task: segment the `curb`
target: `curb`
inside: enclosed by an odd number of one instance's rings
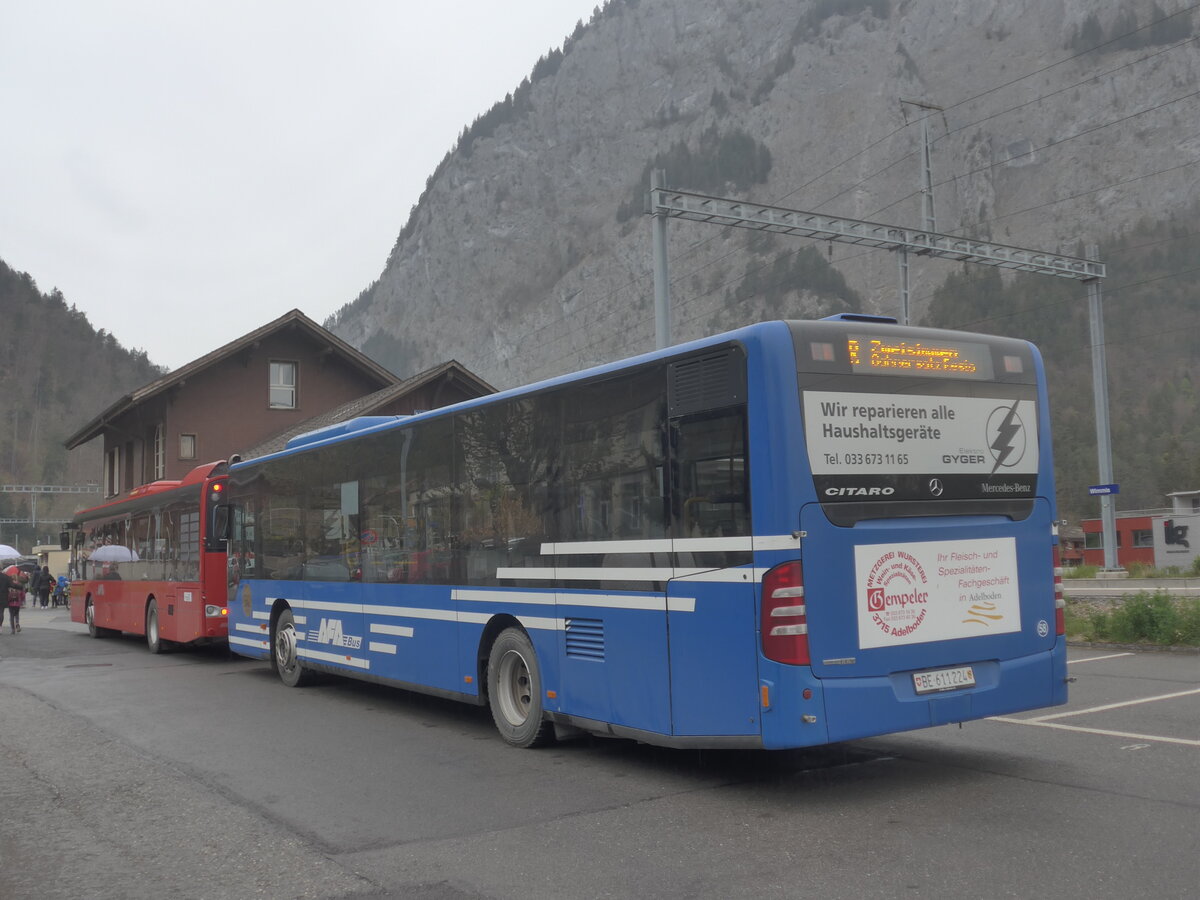
[[[1067,646],[1077,648],[1101,649],[1135,651],[1169,652],[1171,653],[1200,654],[1200,647],[1181,645],[1166,645],[1117,643],[1068,640]]]

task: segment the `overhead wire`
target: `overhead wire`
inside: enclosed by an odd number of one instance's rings
[[[1200,3],[1194,5],[1154,20],[1144,25],[1126,32],[1094,46],[1070,55],[1031,72],[969,97],[943,108],[942,113],[965,105],[997,91],[1042,73],[1048,70],[1118,42],[1123,41],[1140,32],[1153,27],[1178,16],[1186,14],[1200,7]],[[1176,43],[1168,47],[1155,51],[1123,64],[1093,75],[1083,80],[1006,109],[986,117],[973,124],[979,123],[1036,103],[1042,102],[1065,91],[1097,80],[1122,69],[1156,58],[1166,53],[1171,52],[1185,46],[1195,43],[1197,39],[1193,37]],[[895,130],[847,159],[827,169],[820,175],[783,196],[785,198],[814,183],[821,178],[835,170],[847,161],[851,160],[893,136],[911,123],[907,123]],[[1066,138],[1056,144],[1034,149],[1027,153],[1033,153],[1064,142],[1110,125],[1117,124],[1136,115],[1140,115],[1189,98],[1200,91],[1154,106],[1124,118],[1109,122],[1088,131]],[[915,154],[908,153],[879,170],[865,177],[849,187],[818,204],[815,209],[819,209],[846,193],[859,187],[871,178],[894,167]],[[708,295],[721,288],[725,288],[741,279],[761,270],[772,263],[765,263],[725,282],[716,288],[712,288],[700,295],[694,296],[691,300],[695,300]],[[954,181],[959,177],[964,177],[994,168],[999,165],[1012,161],[1007,159],[1004,163],[995,163],[981,169],[940,182],[933,187],[943,186]],[[702,268],[724,260],[738,252],[743,252],[741,248],[736,248],[697,268]],[[876,249],[864,251],[848,256],[840,257],[835,261],[841,263],[871,253],[880,252]],[[875,215],[914,196],[921,192],[913,192],[887,206],[882,207],[871,215]],[[693,272],[684,272],[671,279],[672,285],[690,276]],[[1034,207],[1016,213],[1006,214],[1003,218],[1029,211],[1040,207]],[[1120,183],[1128,183],[1143,177],[1150,177],[1149,174],[1130,179]],[[970,125],[966,125],[952,131],[947,132],[947,136]],[[684,320],[679,324],[683,325],[695,320],[694,318]],[[685,301],[677,305],[681,307],[687,305],[689,301]],[[1153,174],[1160,174],[1173,169],[1166,169]],[[1064,198],[1060,200],[1050,203],[1061,202],[1072,198]],[[1081,192],[1078,197],[1090,192]],[[976,227],[984,223],[976,223]],[[700,245],[692,245],[691,249]],[[686,252],[679,256],[687,256]],[[1048,203],[1040,206],[1052,205]],[[1102,187],[1095,190],[1105,189]]]
[[[1120,41],[1175,17],[1187,14],[1200,7],[1198,3],[1155,20],[1130,31],[1046,65],[945,107],[944,112],[972,102]],[[1073,85],[1062,88],[986,117],[971,124],[977,124],[1035,103],[1042,102],[1066,90],[1097,80],[1105,75],[1139,63],[1195,42],[1197,38],[1191,38],[1095,75]],[[817,182],[845,164],[859,158],[921,119],[916,119],[895,129],[801,185],[782,195],[775,202],[780,202]],[[1064,139],[1061,143],[1093,132],[1128,119],[1195,96],[1198,91],[1116,120]],[[588,309],[629,289],[651,276],[647,275],[634,277],[627,282],[584,304],[583,308]],[[670,281],[672,286],[692,277],[701,270],[717,263],[739,252],[744,252],[742,248],[735,248],[729,252],[706,262],[696,268],[673,276]],[[764,264],[703,293],[689,298],[678,304],[676,308],[682,308],[718,290],[728,286],[769,265]],[[520,340],[521,346],[550,327],[568,322],[565,314],[559,318],[551,320],[523,336]],[[676,262],[688,256],[704,245],[716,239],[716,235],[690,245],[671,259]],[[1079,197],[1095,191],[1085,191],[1068,198],[1063,198],[993,219],[1006,218]],[[861,180],[847,190],[856,188],[875,175],[887,170],[913,155],[909,153],[875,173]],[[586,350],[605,342],[600,340],[585,345],[556,358],[553,362],[559,362],[581,350]],[[1125,180],[1115,184],[1123,184],[1193,164],[1187,163],[1181,166]],[[993,164],[956,177],[966,177],[994,168],[997,164]],[[911,193],[905,197],[879,209],[873,216],[915,195]],[[601,322],[618,313],[616,309],[600,317]],[[861,253],[836,260],[842,262],[865,254]],[[701,316],[683,320],[679,324],[683,325],[694,321]],[[638,319],[639,324],[653,319],[650,315]],[[972,125],[966,125],[948,132],[943,137]],[[942,186],[951,182],[954,178],[939,182],[936,186]],[[500,362],[498,354],[493,353],[492,357],[496,364]],[[824,205],[842,194],[838,194],[820,204]],[[1112,184],[1094,190],[1102,190]],[[1028,152],[1037,152],[1042,147]]]

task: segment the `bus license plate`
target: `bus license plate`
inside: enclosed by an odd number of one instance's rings
[[[917,694],[955,690],[974,686],[976,682],[972,666],[962,666],[953,668],[913,673],[913,679],[915,690]]]

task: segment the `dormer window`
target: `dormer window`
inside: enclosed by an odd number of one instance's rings
[[[298,363],[291,361],[271,361],[269,365],[270,374],[269,385],[269,408],[276,409],[293,409],[297,407],[296,396]]]

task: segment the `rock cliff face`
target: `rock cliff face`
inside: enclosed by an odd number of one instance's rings
[[[918,158],[923,110],[903,99],[944,107],[928,115],[937,230],[1076,255],[1145,218],[1165,219],[1191,205],[1197,194],[1200,145],[1195,126],[1200,65],[1191,13],[1168,18],[1174,6],[1143,0],[613,0],[535,69],[530,79],[470,129],[433,175],[377,282],[326,323],[333,331],[403,375],[454,357],[491,382],[506,387],[654,348],[650,221],[640,210],[650,164],[665,164],[670,187],[916,227],[922,224]],[[898,313],[897,262],[890,253],[674,221],[669,232],[675,341],[770,317],[806,317],[848,308]],[[915,314],[956,264],[914,259],[911,286]]]

